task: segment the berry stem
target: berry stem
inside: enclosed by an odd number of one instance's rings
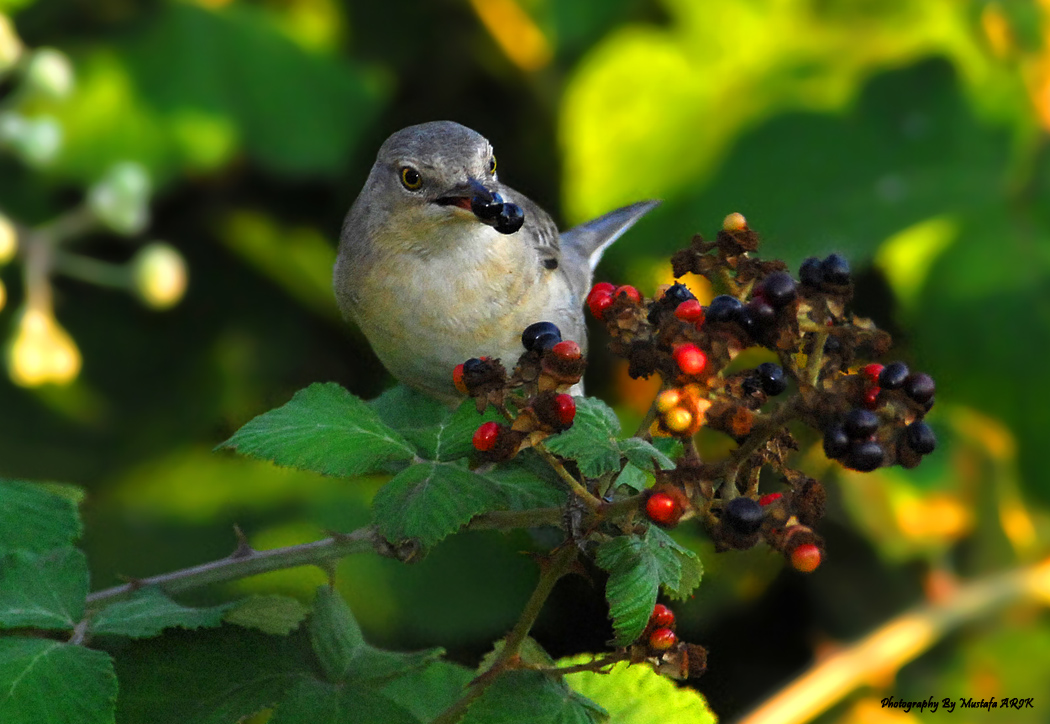
[[[767,416],[762,417],[746,438],[730,455],[725,464],[722,488],[723,499],[727,501],[737,496],[736,481],[741,470],[751,456],[768,442],[770,438],[785,426],[790,421],[799,416],[803,398],[799,395],[779,406]]]
[[[805,380],[811,387],[816,387],[819,380],[819,375],[823,362],[823,354],[825,345],[829,337],[829,332],[825,329],[816,333],[814,348],[807,361]]]
[[[591,493],[578,481],[571,475],[558,458],[548,451],[541,441],[532,446],[562,479],[575,494],[593,511],[598,511],[603,505],[602,501]]]
[[[562,676],[569,674],[583,672],[592,672],[607,673],[603,670],[622,661],[630,661],[631,655],[625,651],[611,653],[597,657],[590,662],[564,667],[540,667],[534,670]]]
[[[651,443],[652,437],[650,429],[660,411],[657,408],[657,401],[660,393],[672,387],[668,381],[663,380],[660,388],[654,398],[648,410],[635,431],[634,436]]]
[[[515,659],[519,656],[521,647],[540,613],[556,582],[569,571],[576,560],[578,549],[571,541],[566,541],[542,566],[539,580],[514,627],[504,640],[504,645],[495,661],[488,670],[472,682],[465,694],[431,722],[431,724],[454,724],[459,721],[473,701],[477,699],[502,671],[512,667]]]

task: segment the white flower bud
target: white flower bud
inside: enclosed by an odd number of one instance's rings
[[[4,214],[0,213],[0,265],[3,265],[12,259],[17,250],[17,233],[13,224]]]
[[[67,56],[58,50],[50,48],[42,48],[34,51],[31,56],[25,72],[25,80],[31,88],[52,98],[59,99],[67,98],[74,86],[74,77],[73,68]]]
[[[151,191],[148,173],[142,165],[132,162],[123,162],[111,168],[103,178],[90,189],[88,196],[88,205],[98,218],[113,230],[126,235],[131,235],[141,232],[149,223],[148,199]]]
[[[8,351],[8,365],[11,379],[20,386],[33,387],[49,382],[65,384],[73,380],[79,372],[81,365],[81,355],[70,335],[62,328],[50,313],[31,308],[24,311],[19,322],[17,331]]]
[[[153,242],[144,247],[137,253],[132,261],[133,284],[137,293],[147,305],[156,309],[166,309],[177,303],[185,292],[188,276],[185,261],[181,255],[174,247],[162,242]]]

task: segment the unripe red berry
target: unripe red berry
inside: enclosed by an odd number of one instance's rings
[[[671,527],[677,524],[682,515],[682,511],[674,498],[664,492],[658,492],[651,495],[646,502],[645,508],[647,516],[658,525]]]
[[[875,363],[871,363],[861,369],[861,374],[876,384],[878,383],[879,376],[884,368],[883,364]]]
[[[697,299],[690,299],[679,304],[675,310],[674,314],[679,319],[691,323],[702,323],[704,315],[703,307]]]
[[[572,361],[580,359],[582,355],[581,349],[578,343],[572,340],[565,340],[556,344],[552,348],[552,353],[559,358]]]
[[[454,368],[453,375],[453,382],[456,389],[463,394],[469,394],[469,391],[464,382],[463,376],[464,366],[461,362]]]
[[[862,398],[862,403],[864,407],[870,410],[878,408],[879,398],[882,389],[876,386],[866,390]]]
[[[624,295],[631,301],[635,303],[639,303],[642,297],[639,291],[635,287],[628,285],[624,285],[615,289],[613,296],[614,299]]]
[[[707,363],[707,357],[695,344],[687,343],[676,347],[673,353],[675,361],[683,373],[687,375],[698,375],[703,371]]]
[[[588,306],[593,316],[597,319],[603,319],[604,312],[612,305],[613,301],[611,294],[605,293],[603,294],[594,294],[588,297]]]
[[[677,636],[670,628],[658,628],[651,633],[649,637],[649,647],[656,651],[666,651],[673,647],[677,642]]]
[[[590,302],[592,297],[601,296],[611,296],[617,287],[609,282],[597,282],[588,293],[587,301]]]
[[[822,557],[820,550],[815,544],[808,543],[797,546],[791,553],[791,564],[797,570],[804,573],[810,573],[817,569],[821,563]]]
[[[500,424],[491,421],[482,424],[478,427],[473,436],[472,442],[475,449],[484,452],[491,450],[496,445],[500,432]]]
[[[576,405],[573,397],[568,394],[558,394],[554,400],[554,404],[557,417],[563,426],[567,427],[572,425],[576,412]]]
[[[761,496],[758,501],[761,506],[767,506],[783,497],[782,493],[777,492],[771,493]]]
[[[673,611],[668,607],[662,604],[656,604],[650,618],[650,623],[656,628],[667,628],[673,625],[675,621],[675,617]]]

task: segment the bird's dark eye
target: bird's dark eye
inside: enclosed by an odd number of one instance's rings
[[[402,168],[400,174],[401,180],[405,188],[414,191],[420,189],[423,183],[422,177],[420,175],[415,169],[406,166]]]
[[[494,175],[496,170],[497,163],[495,157],[490,158],[489,171],[490,175]]]

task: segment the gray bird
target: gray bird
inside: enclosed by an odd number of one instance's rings
[[[368,179],[345,219],[332,282],[343,315],[357,323],[388,370],[403,383],[450,404],[461,398],[451,381],[454,367],[472,357],[500,358],[510,368],[523,351],[521,333],[530,324],[544,320],[558,325],[564,339],[576,340],[586,352],[586,332],[583,309],[593,272],[605,249],[659,201],[644,201],[613,211],[560,235],[551,217],[530,199],[498,181],[492,145],[478,133],[455,122],[441,121],[407,127],[391,135],[382,145]]]

